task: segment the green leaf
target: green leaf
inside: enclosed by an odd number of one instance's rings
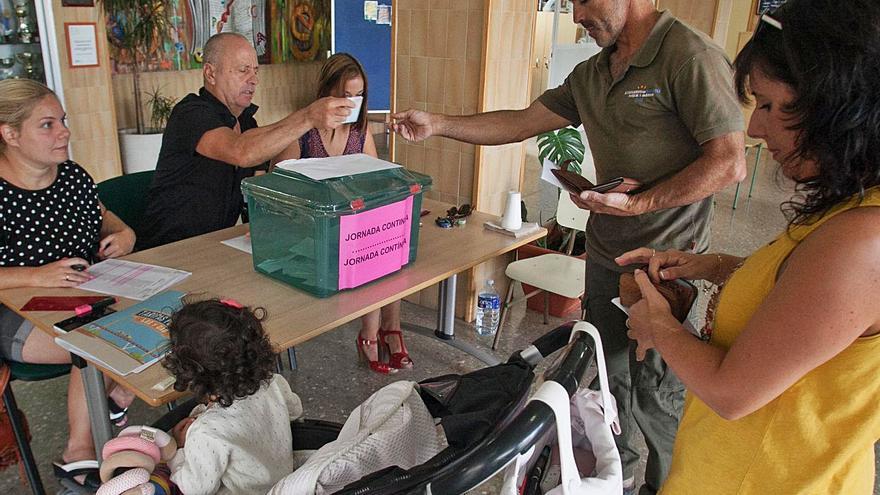
[[[569,165],[569,170],[581,174],[581,169],[580,164],[584,158],[585,147],[577,130],[571,127],[567,127],[556,131],[549,131],[538,136],[537,140],[539,161],[542,163],[546,160],[558,165],[567,160],[574,160],[575,162]]]

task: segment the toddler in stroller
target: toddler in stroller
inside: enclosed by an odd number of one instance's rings
[[[272,495],[326,493],[357,494],[388,494],[409,493],[462,494],[506,469],[503,493],[538,493],[540,484],[530,480],[538,470],[533,469],[545,444],[559,443],[561,480],[551,493],[620,493],[622,472],[610,428],[616,414],[610,394],[596,400],[597,407],[579,407],[572,416],[571,405],[591,402],[583,397],[600,393],[577,389],[590,380],[585,375],[600,343],[593,341],[594,328],[585,322],[564,324],[535,341],[531,346],[511,356],[506,363],[462,375],[447,375],[420,382],[396,382],[379,391],[354,411],[344,426],[323,421],[299,420],[291,422],[293,451],[312,453],[304,465],[277,483],[270,491]],[[581,479],[573,454],[572,431],[580,431],[592,440],[592,450],[597,459],[592,478]],[[545,374],[545,380],[531,401],[528,397],[534,377],[534,368],[543,358],[567,346],[556,367]],[[158,422],[156,427],[171,427],[188,408],[185,404]],[[599,358],[600,380],[605,391],[604,365]],[[397,414],[404,414],[410,421],[387,420]],[[384,425],[405,425],[389,432]],[[582,438],[573,446],[586,446]],[[575,402],[569,400],[578,391]]]

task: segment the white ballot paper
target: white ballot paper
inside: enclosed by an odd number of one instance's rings
[[[175,269],[160,266],[115,259],[108,259],[87,268],[86,272],[94,278],[78,286],[80,289],[138,300],[144,300],[187,278],[192,273]]]
[[[401,167],[400,165],[375,158],[362,153],[334,157],[287,160],[278,163],[275,167],[302,174],[314,180],[321,180]]]
[[[228,246],[252,255],[252,247],[251,240],[250,236],[246,235],[243,235],[233,238],[221,241],[221,243]]]

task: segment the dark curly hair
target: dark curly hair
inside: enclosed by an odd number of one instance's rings
[[[880,184],[880,53],[880,2],[876,0],[790,0],[769,15],[783,25],[781,30],[760,20],[754,34],[735,60],[737,90],[742,101],[749,103],[748,74],[756,70],[770,78],[789,85],[797,96],[785,110],[794,117],[791,129],[799,132],[793,157],[816,161],[819,175],[797,181],[798,196],[782,205],[790,226],[812,222],[840,202],[855,195],[862,199],[866,189]]]
[[[174,314],[169,326],[171,350],[163,362],[164,367],[176,377],[174,388],[178,391],[190,391],[201,400],[215,399],[223,407],[229,407],[234,400],[252,395],[267,381],[272,377],[275,366],[275,354],[260,322],[265,316],[265,310],[258,308],[254,310],[245,307],[239,308],[216,299],[194,302],[186,301],[183,307]]]

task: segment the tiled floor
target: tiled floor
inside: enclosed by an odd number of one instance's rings
[[[414,370],[383,377],[369,372],[358,363],[354,345],[358,323],[352,323],[326,334],[296,348],[300,369],[287,375],[294,391],[302,397],[307,417],[342,422],[350,411],[379,387],[396,380],[417,380],[452,372],[464,372],[482,367],[479,362],[435,340],[415,335],[407,335],[407,341],[416,366]],[[770,239],[785,225],[778,206],[785,193],[774,183],[775,168],[764,163],[759,170],[759,178],[751,201],[742,196],[738,210],[732,210],[733,187],[717,195],[717,207],[713,230],[714,248],[743,256]],[[51,490],[56,486],[51,473],[51,461],[59,456],[64,444],[67,429],[65,410],[66,377],[45,382],[37,383],[17,383],[13,385],[21,409],[27,414],[33,436],[32,443],[44,480]],[[543,326],[540,314],[525,311],[524,305],[513,309],[498,355],[504,357],[521,348],[562,320],[553,318],[550,326]],[[434,312],[409,304],[403,304],[404,321],[431,326],[434,320]],[[149,424],[165,411],[152,409],[137,401],[131,410],[131,424]],[[0,473],[0,490],[9,493],[27,493],[18,478],[18,470],[13,468]],[[458,322],[456,329],[459,338],[488,345],[488,339],[476,337],[470,324]],[[497,484],[476,489],[475,493],[493,493],[497,491]],[[535,160],[526,179],[535,181],[534,171],[537,167]]]

